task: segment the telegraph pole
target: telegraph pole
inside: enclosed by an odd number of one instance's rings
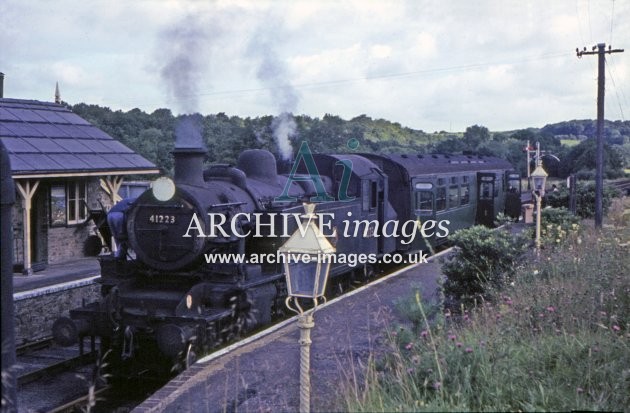
[[[583,51],[576,50],[577,57],[580,58],[584,55],[598,55],[598,84],[597,107],[597,142],[596,165],[595,224],[596,228],[602,228],[603,212],[603,137],[605,80],[605,54],[619,53],[624,52],[624,49],[612,49],[610,45],[607,51],[605,43],[600,43],[593,47],[591,52],[587,51],[585,47]]]

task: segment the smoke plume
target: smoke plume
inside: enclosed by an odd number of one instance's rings
[[[188,15],[179,20],[174,26],[162,31],[158,54],[160,61],[163,65],[160,73],[162,79],[167,85],[169,95],[175,100],[179,110],[184,113],[193,113],[198,111],[199,103],[198,93],[200,83],[209,63],[210,41],[210,31],[207,24],[203,24],[200,17],[196,15]]]
[[[276,39],[269,39],[269,32],[262,32],[255,33],[249,45],[249,53],[259,60],[257,77],[269,88],[274,104],[280,113],[271,123],[272,132],[281,155],[283,159],[288,160],[292,158],[292,147],[289,139],[297,135],[297,126],[292,114],[297,110],[299,95],[290,82],[287,65],[278,55],[272,44],[277,43]]]

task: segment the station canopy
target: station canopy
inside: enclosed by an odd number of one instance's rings
[[[10,155],[12,174],[14,178],[39,178],[57,176],[81,176],[143,174],[154,174],[159,172],[157,166],[60,104],[30,100],[2,98],[0,102],[0,136]]]

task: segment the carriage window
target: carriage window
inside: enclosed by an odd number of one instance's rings
[[[368,211],[370,207],[370,181],[364,180],[362,182],[362,210],[364,211]]]
[[[446,189],[445,187],[441,187],[436,189],[436,209],[437,211],[441,211],[446,209]]]
[[[463,176],[462,178],[462,182],[464,183],[468,183],[469,181],[469,176]]]
[[[432,212],[433,208],[433,193],[428,191],[421,191],[416,193],[416,209],[422,212]]]
[[[437,185],[439,186],[443,186],[445,183],[445,179],[443,178],[438,178],[437,181]]]
[[[453,185],[458,183],[458,177],[451,177],[450,179],[450,183],[453,184]]]
[[[459,194],[458,187],[456,186],[451,186],[449,189],[449,208],[453,208],[459,206]]]
[[[498,196],[498,192],[501,191],[503,191],[503,181],[501,178],[500,174],[495,175],[497,176],[495,183],[495,187],[494,192],[495,197]]]
[[[493,195],[493,184],[490,182],[482,182],[480,186],[480,199],[492,199]]]
[[[376,181],[371,181],[371,201],[370,208],[372,208],[373,209],[377,207],[377,202],[378,186]]]
[[[470,185],[468,184],[463,184],[461,187],[461,204],[464,205],[469,203],[470,199],[470,195],[469,193],[470,189]]]
[[[517,174],[511,174],[509,175],[508,184],[508,191],[513,193],[518,192],[519,192],[520,184],[520,176]]]

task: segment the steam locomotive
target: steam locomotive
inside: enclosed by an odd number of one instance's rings
[[[312,154],[304,143],[290,173],[279,173],[275,157],[265,150],[247,150],[240,155],[236,167],[222,163],[203,169],[205,151],[201,148],[175,148],[174,153],[174,183],[163,177],[133,202],[126,214],[127,241],[135,254],[135,259],[101,258],[101,300],[70,311],[70,318],[58,319],[53,328],[53,335],[58,343],[68,345],[87,337],[99,337],[103,352],[108,349],[117,375],[141,367],[157,370],[183,368],[195,360],[196,355],[241,332],[269,323],[274,316],[283,312],[286,289],[283,268],[278,260],[256,261],[211,259],[220,256],[229,257],[274,256],[279,248],[298,227],[303,202],[317,202],[316,212],[326,220],[319,222],[335,245],[338,257],[361,253],[371,259],[359,263],[340,260],[331,266],[330,277],[344,282],[371,277],[384,256],[406,257],[446,241],[448,233],[477,224],[492,225],[497,213],[506,211],[506,199],[512,215],[520,213],[520,177],[506,160],[476,155],[450,155]]]

